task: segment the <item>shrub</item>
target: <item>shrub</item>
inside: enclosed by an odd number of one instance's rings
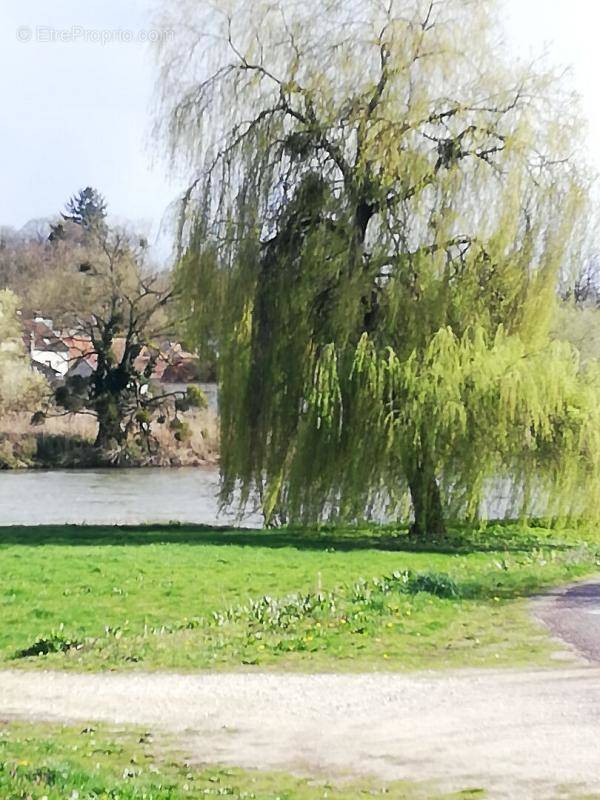
[[[42,637],[37,640],[30,646],[20,650],[15,653],[15,658],[24,658],[48,655],[54,653],[65,653],[74,649],[78,650],[84,647],[82,643],[69,637],[65,636],[61,629],[58,631],[54,631],[47,637]]]
[[[382,592],[386,594],[396,591],[409,594],[415,594],[423,592],[444,598],[455,598],[460,596],[460,590],[457,583],[447,574],[430,572],[418,573],[408,571],[396,571],[389,576],[381,579],[374,579],[375,586]]]
[[[458,585],[449,575],[441,573],[422,573],[410,577],[407,584],[407,590],[411,593],[425,592],[441,598],[456,598],[461,594]]]

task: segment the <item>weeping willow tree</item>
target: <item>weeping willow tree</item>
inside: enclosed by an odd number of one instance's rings
[[[267,520],[359,519],[378,513],[412,517],[416,535],[442,534],[447,517],[477,518],[490,483],[506,478],[523,514],[542,513],[555,519],[592,514],[600,508],[600,381],[594,365],[581,369],[576,350],[550,335],[558,283],[578,260],[587,217],[588,180],[577,162],[580,122],[574,114],[574,99],[549,75],[505,58],[493,3],[468,0],[229,0],[206,6],[181,0],[170,4],[164,23],[178,32],[161,50],[161,127],[176,162],[182,160],[193,176],[181,204],[179,281],[197,344],[212,342],[219,355],[222,420],[222,494],[227,503],[239,487],[243,503],[258,493]]]

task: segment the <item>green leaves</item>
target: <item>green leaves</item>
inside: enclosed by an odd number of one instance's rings
[[[340,0],[319,16],[300,3],[268,15],[269,25],[245,3],[234,0],[229,21],[209,14],[199,29],[214,30],[215,45],[195,61],[171,52],[164,63],[166,119],[171,146],[194,161],[193,180],[182,207],[180,280],[184,307],[198,346],[212,345],[219,354],[223,500],[246,502],[258,492],[267,521],[399,517],[418,516],[416,530],[443,529],[442,512],[469,519],[479,516],[488,486],[506,478],[515,494],[506,514],[543,514],[554,521],[573,515],[598,515],[600,488],[599,379],[579,370],[576,351],[554,341],[550,333],[560,280],[579,259],[586,233],[589,192],[588,173],[571,159],[578,136],[575,108],[563,114],[561,89],[546,75],[524,69],[495,45],[497,32],[489,4],[457,0],[434,3],[424,21],[422,4],[414,0],[366,1],[358,19],[354,2]]]

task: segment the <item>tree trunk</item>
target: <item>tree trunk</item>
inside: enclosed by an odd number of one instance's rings
[[[124,437],[121,429],[111,424],[107,425],[100,421],[98,428],[98,433],[95,442],[95,448],[102,450],[110,450],[123,444]]]
[[[126,436],[122,426],[116,402],[111,399],[104,400],[96,404],[96,411],[98,422],[98,431],[95,443],[95,447],[101,450],[110,450],[120,446],[124,443]]]
[[[414,517],[414,521],[411,528],[411,533],[420,538],[431,538],[445,535],[446,529],[439,487],[435,476],[429,471],[419,467],[413,473],[409,482],[409,486],[411,497]]]

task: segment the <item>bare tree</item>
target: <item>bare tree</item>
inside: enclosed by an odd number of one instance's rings
[[[170,281],[163,275],[149,270],[146,265],[147,242],[122,230],[111,229],[102,218],[102,224],[90,224],[82,228],[75,222],[65,220],[61,235],[55,242],[68,266],[56,290],[63,292],[63,301],[54,323],[63,326],[63,337],[70,345],[71,374],[54,392],[54,401],[66,413],[79,412],[93,415],[99,421],[95,445],[100,451],[118,454],[132,441],[150,453],[156,445],[152,432],[153,424],[170,422],[176,434],[180,429],[179,413],[204,402],[200,392],[175,393],[154,391],[152,378],[160,360],[166,358],[160,344],[172,334],[172,325],[166,311],[173,297]]]

